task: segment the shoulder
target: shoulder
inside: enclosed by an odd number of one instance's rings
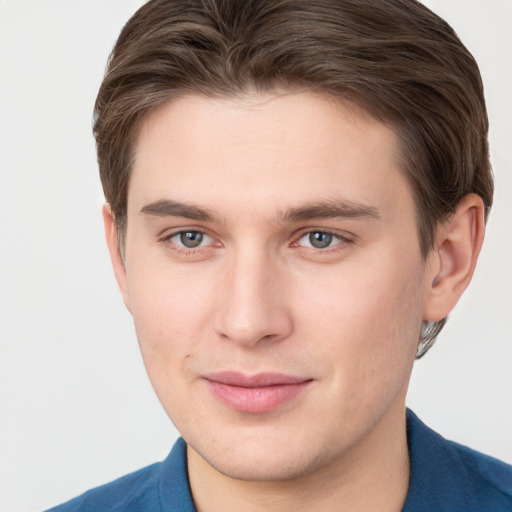
[[[476,502],[480,504],[491,503],[502,504],[507,506],[506,510],[512,511],[512,466],[502,461],[469,448],[454,442],[446,441],[446,451],[451,454],[454,459],[460,461],[460,465],[464,467],[471,490]]]
[[[407,430],[411,464],[410,486],[404,511],[413,510],[417,512],[452,510],[491,512],[512,511],[512,466],[506,463],[451,441],[445,439],[422,423],[412,412],[407,412]]]
[[[154,502],[158,503],[158,481],[162,463],[156,463],[117,479],[107,484],[94,488],[75,498],[63,504],[49,510],[48,512],[94,512],[100,511],[118,512],[134,512],[153,508],[147,508]]]
[[[46,512],[137,512],[146,511],[191,512],[195,511],[191,497],[186,466],[186,444],[180,437],[167,457],[163,462],[156,463],[117,479],[112,482],[90,490],[72,500],[51,509]]]

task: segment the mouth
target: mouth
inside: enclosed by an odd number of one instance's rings
[[[254,375],[248,375],[237,372],[221,372],[205,375],[203,378],[207,384],[210,391],[219,401],[230,408],[240,412],[253,413],[262,413],[271,411],[289,402],[306,389],[314,380],[277,373],[262,373]]]

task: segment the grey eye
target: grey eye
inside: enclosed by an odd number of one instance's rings
[[[332,234],[324,232],[312,232],[308,234],[309,242],[312,247],[319,249],[325,248],[330,246],[332,242],[333,236]]]
[[[179,234],[180,241],[182,245],[188,248],[195,248],[201,245],[203,241],[204,237],[203,233],[196,231],[184,231]]]

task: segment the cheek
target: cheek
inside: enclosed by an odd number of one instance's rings
[[[310,284],[313,291],[310,296],[317,297],[312,306],[311,300],[304,302],[301,316],[310,320],[303,324],[303,330],[311,333],[304,339],[312,339],[316,335],[316,350],[323,351],[323,360],[329,362],[334,387],[350,401],[378,401],[382,394],[396,392],[408,378],[415,356],[422,321],[421,288],[417,266],[403,262],[403,265],[390,265],[370,272],[354,268],[343,277],[334,275],[328,280],[329,286],[315,287],[313,279]]]
[[[150,378],[157,391],[160,386],[164,386],[166,380],[174,380],[186,370],[186,360],[199,352],[201,340],[205,337],[208,319],[214,306],[211,290],[207,279],[195,279],[190,269],[186,272],[171,272],[167,269],[161,268],[157,271],[133,273],[134,279],[128,272],[128,284],[131,308],[141,352]],[[149,264],[145,268],[152,268]]]
[[[186,422],[193,421],[188,412],[189,405],[192,400],[188,387],[192,381],[193,376],[190,370],[190,362],[196,359],[201,352],[201,341],[204,337],[204,322],[199,310],[206,310],[206,305],[201,306],[199,299],[205,300],[205,290],[193,290],[188,279],[183,281],[178,279],[166,280],[146,275],[142,282],[130,283],[133,297],[132,312],[141,353],[148,376],[162,406],[171,420],[178,429],[187,431]]]
[[[376,281],[372,287],[373,293],[367,301],[369,318],[365,328],[366,336],[364,349],[368,354],[366,364],[359,364],[359,372],[363,379],[369,383],[376,397],[385,393],[391,393],[398,392],[408,381],[416,353],[422,321],[422,310],[418,284],[416,280],[418,275],[414,271],[408,279],[403,277],[399,279],[386,279],[381,282]],[[357,360],[362,361],[362,357]]]

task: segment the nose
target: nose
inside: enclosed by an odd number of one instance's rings
[[[214,323],[217,334],[224,338],[244,347],[252,347],[264,340],[276,342],[285,338],[292,332],[293,328],[291,313],[288,308],[286,299],[287,295],[283,277],[283,272],[270,256],[253,254],[245,256],[241,254],[231,260],[224,272],[220,292],[221,298]]]

